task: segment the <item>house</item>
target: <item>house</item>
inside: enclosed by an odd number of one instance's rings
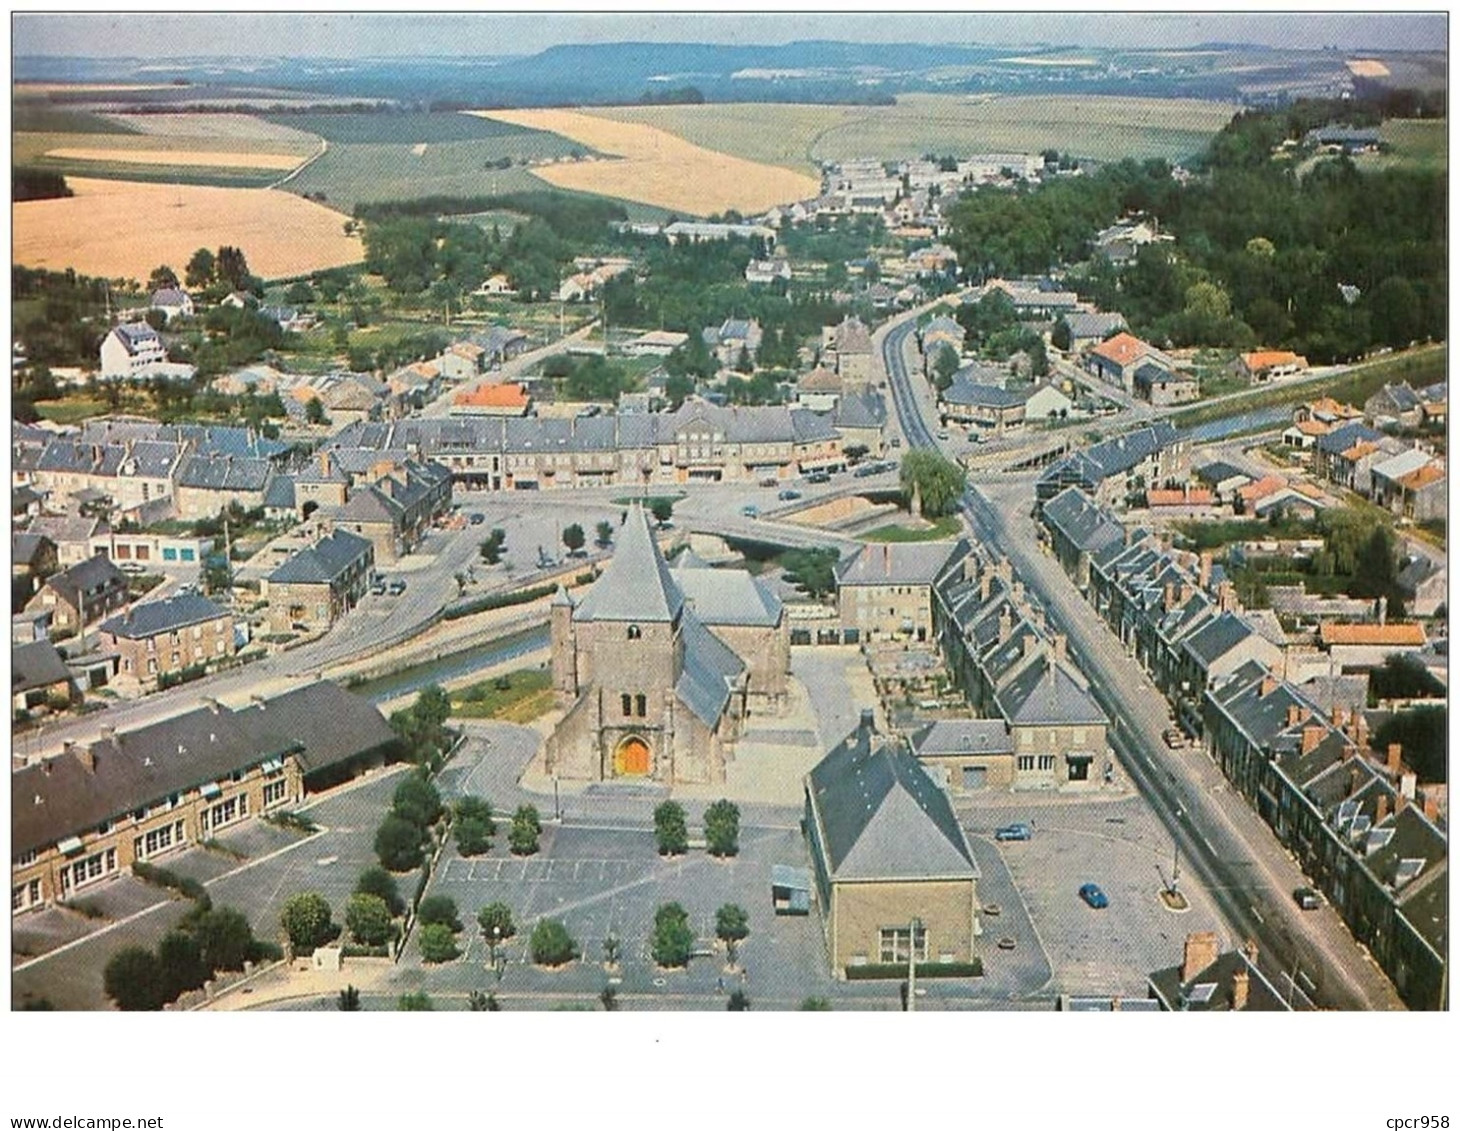
[[[848,316],[839,326],[826,328],[824,335],[825,344],[834,355],[833,367],[847,389],[868,387],[873,380],[874,370],[873,346],[870,333],[865,325],[856,316]]]
[[[484,350],[486,364],[490,367],[496,367],[519,356],[526,351],[529,341],[525,333],[500,324],[494,326],[485,334],[476,336],[471,340]]]
[[[790,263],[784,259],[772,259],[770,260],[753,260],[747,264],[744,274],[745,281],[751,285],[772,285],[789,283],[792,276]]]
[[[1049,534],[1051,547],[1055,556],[1082,591],[1088,586],[1091,557],[1109,547],[1125,545],[1125,529],[1117,519],[1078,488],[1070,487],[1045,503],[1040,512],[1040,519]]]
[[[259,314],[273,321],[286,333],[303,333],[314,327],[318,321],[317,316],[312,312],[285,305],[269,305],[260,307]]]
[[[1414,554],[1409,556],[1396,578],[1396,583],[1406,599],[1406,603],[1411,615],[1422,617],[1434,616],[1439,606],[1447,600],[1447,566],[1442,559],[1438,562],[1421,554]]]
[[[480,345],[471,341],[459,341],[449,346],[437,360],[439,374],[444,380],[452,382],[463,382],[480,376],[485,370],[486,350]]]
[[[1129,393],[1134,391],[1134,380],[1137,369],[1146,362],[1173,372],[1176,367],[1174,361],[1153,346],[1126,332],[1120,332],[1092,347],[1084,354],[1083,367],[1096,376],[1120,387]]]
[[[179,317],[192,317],[196,310],[191,296],[185,291],[176,287],[166,287],[153,292],[150,299],[149,309],[162,312],[168,322]]]
[[[798,380],[796,386],[797,404],[813,411],[824,412],[833,410],[840,399],[842,390],[842,380],[833,371],[822,366],[818,366]]]
[[[129,598],[126,576],[104,555],[99,554],[50,576],[25,605],[27,611],[43,609],[53,613],[53,631],[58,637],[78,632],[123,606]]]
[[[380,461],[371,468],[368,481],[363,480],[351,489],[344,504],[328,509],[322,516],[330,527],[350,531],[374,542],[376,562],[387,565],[416,550],[432,521],[450,508],[451,489],[450,474],[445,468],[433,463],[420,464],[409,461],[401,468],[386,461]]]
[[[1418,521],[1441,518],[1446,516],[1446,479],[1444,463],[1419,448],[1407,450],[1371,465],[1371,496],[1375,502],[1396,514]]]
[[[1390,655],[1415,653],[1424,649],[1428,642],[1423,625],[1416,623],[1384,623],[1350,624],[1324,623],[1319,627],[1318,644],[1329,655],[1332,669],[1347,672],[1381,667]]]
[[[1022,393],[1007,390],[1000,386],[975,384],[955,379],[951,385],[939,393],[939,416],[944,425],[954,422],[989,433],[1000,435],[1023,425],[1025,414],[1025,399]]]
[[[1135,368],[1132,381],[1132,388],[1135,395],[1156,407],[1163,407],[1192,402],[1199,398],[1200,392],[1198,380],[1191,375],[1178,373],[1152,362],[1142,362]]]
[[[1046,469],[1035,483],[1038,500],[1047,501],[1069,486],[1078,486],[1097,502],[1104,503],[1125,499],[1135,487],[1178,478],[1184,473],[1189,456],[1189,441],[1181,437],[1169,420],[1159,422],[1103,441],[1083,450],[1077,450]]]
[[[498,273],[485,280],[473,293],[478,296],[485,297],[510,297],[516,295],[516,289],[505,274]]]
[[[247,511],[262,507],[265,488],[273,472],[272,462],[262,458],[207,455],[192,455],[185,459],[177,474],[175,493],[178,515],[188,519],[212,517],[236,504]]]
[[[399,741],[373,704],[328,682],[316,682],[235,710],[214,702],[187,713],[81,745],[17,770],[12,777],[13,812],[11,826],[13,912],[29,910],[73,898],[145,861],[206,841],[246,819],[300,803],[309,795],[399,756]]]
[[[19,719],[38,708],[63,709],[71,704],[77,695],[73,677],[55,646],[49,640],[44,639],[11,647],[11,665],[12,721]]]
[[[940,315],[929,320],[920,331],[921,346],[925,357],[935,356],[939,347],[946,346],[954,351],[955,355],[961,354],[965,342],[966,332],[963,326],[955,319],[945,315]]]
[[[706,327],[703,333],[704,341],[723,368],[736,366],[743,354],[753,360],[762,341],[763,333],[759,323],[755,320],[727,319],[718,327]]]
[[[1186,937],[1181,965],[1153,972],[1148,979],[1149,997],[1158,1002],[1163,1011],[1200,1012],[1237,1011],[1241,1012],[1312,1010],[1315,1006],[1298,985],[1291,971],[1265,971],[1259,964],[1259,952],[1255,944],[1249,942],[1236,950],[1222,953],[1216,932],[1205,931],[1191,933]]]
[[[1061,320],[1070,332],[1070,352],[1079,352],[1127,329],[1127,323],[1121,313],[1077,310],[1063,314]]]
[[[872,390],[851,393],[838,399],[830,415],[833,428],[840,437],[844,451],[858,447],[865,448],[867,455],[880,456],[885,450],[884,438],[887,418],[886,405],[880,393]]]
[[[1195,475],[1198,480],[1212,489],[1215,499],[1219,502],[1227,502],[1236,497],[1239,490],[1254,481],[1252,475],[1231,463],[1223,461],[1214,461],[1195,469]]]
[[[855,967],[874,965],[905,969],[910,961],[931,964],[972,963],[977,923],[979,868],[949,799],[901,742],[876,734],[870,711],[864,711],[859,728],[829,752],[806,776],[804,829],[810,848],[817,895],[832,971],[840,979]]]
[[[1024,401],[1024,415],[1026,421],[1034,421],[1067,418],[1075,407],[1074,402],[1053,379],[1037,383],[1027,394]]]
[[[949,572],[960,569],[971,548],[965,540],[954,542],[898,543],[867,544],[841,559],[836,566],[838,615],[846,642],[916,639],[921,642],[933,638],[932,591],[939,579]]]
[[[45,579],[60,568],[56,545],[44,535],[16,530],[12,535],[12,580],[23,578],[28,580],[28,593],[33,593]]]
[[[111,531],[94,542],[95,548],[102,549],[112,560],[125,568],[125,563],[139,563],[149,571],[170,575],[186,580],[196,580],[203,564],[214,549],[214,539],[185,535],[162,535]]]
[[[522,385],[508,382],[498,384],[484,383],[472,388],[456,392],[453,396],[450,412],[451,416],[477,416],[520,417],[526,415],[532,401]]]
[[[910,735],[912,752],[926,771],[951,794],[959,796],[995,788],[1009,789],[1013,786],[1016,739],[1006,719],[996,717],[942,719],[922,725]]]
[[[262,595],[269,603],[268,619],[271,632],[324,631],[359,602],[367,591],[376,560],[374,542],[345,530],[337,529],[317,542],[294,553],[263,580]]]
[[[1260,350],[1239,354],[1232,364],[1231,369],[1234,374],[1251,385],[1262,384],[1284,377],[1291,376],[1307,370],[1309,366],[1306,358],[1290,351],[1270,350]]]
[[[682,347],[689,339],[689,334],[681,332],[662,330],[657,330],[645,333],[624,344],[623,351],[626,356],[635,357],[649,356],[666,357],[676,349]]]
[[[53,613],[47,609],[38,609],[33,611],[18,613],[12,616],[12,645],[26,644],[49,639]]]
[[[1304,145],[1338,149],[1349,155],[1379,151],[1382,146],[1381,131],[1376,128],[1361,128],[1332,124],[1310,130],[1304,136]]]
[[[100,349],[100,375],[105,379],[127,379],[141,377],[167,361],[166,350],[158,333],[145,322],[117,325],[103,339]]]
[[[1424,400],[1406,381],[1385,385],[1364,402],[1364,415],[1377,427],[1394,427],[1417,428],[1424,418]]]
[[[43,515],[32,520],[26,529],[28,534],[46,538],[55,548],[57,563],[62,568],[78,564],[94,556],[110,537],[109,527],[104,520],[86,515],[73,515],[59,516]]]
[[[180,592],[164,599],[138,604],[100,624],[98,631],[105,648],[119,655],[118,676],[144,686],[158,684],[166,677],[189,669],[212,666],[236,653],[233,618],[205,596],[195,592]]]

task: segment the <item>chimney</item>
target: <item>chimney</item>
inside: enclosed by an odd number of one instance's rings
[[[1014,580],[1011,585],[1011,599],[1017,604],[1022,605],[1024,601],[1024,587],[1022,581]]]
[[[1362,708],[1355,708],[1353,712],[1354,721],[1353,725],[1355,742],[1362,749],[1367,749],[1369,745],[1369,727],[1367,718]]]
[[[1286,727],[1295,727],[1301,720],[1303,711],[1301,706],[1296,704],[1290,704],[1287,709],[1286,722]]]
[[[211,713],[215,715],[219,714],[221,705],[216,698],[208,696],[203,696],[202,701],[208,708]]]
[[[250,701],[257,705],[260,710],[265,710],[267,705],[266,701],[262,696],[255,694],[250,694]]]
[[[1229,581],[1224,580],[1221,584],[1218,591],[1218,604],[1221,612],[1236,612],[1239,607],[1234,585]]]
[[[1413,772],[1402,774],[1399,779],[1399,792],[1401,796],[1411,801],[1415,799],[1416,793],[1417,777]]]
[[[860,717],[859,730],[870,734],[876,732],[874,710],[870,708],[863,708],[860,713]]]
[[[1231,995],[1231,1008],[1235,1011],[1240,1011],[1245,1009],[1248,1002],[1249,988],[1249,976],[1246,969],[1238,969],[1233,976]]]
[[[1381,596],[1378,600],[1378,622],[1381,627],[1386,626],[1388,606],[1387,596]]]
[[[89,772],[94,773],[96,768],[96,759],[93,751],[90,745],[86,745],[74,744],[74,752],[81,763]]]
[[[1377,800],[1374,824],[1379,824],[1389,815],[1390,807],[1390,799],[1388,795],[1384,793],[1380,793]]]
[[[320,457],[319,461],[321,474],[326,477],[330,474],[331,460],[330,452],[328,450],[320,451]]]
[[[1427,789],[1422,795],[1422,810],[1425,817],[1432,823],[1438,822],[1438,798],[1434,790]]]
[[[1395,812],[1396,816],[1404,811],[1411,802],[1412,798],[1408,796],[1402,791],[1396,796],[1395,807]]]
[[[1209,587],[1211,570],[1213,562],[1213,551],[1207,550],[1200,553],[1198,580],[1200,587],[1204,590]]]
[[[1249,939],[1241,946],[1240,951],[1250,965],[1255,968],[1260,952],[1254,939]]]
[[[1163,608],[1169,612],[1175,607],[1175,600],[1176,594],[1174,584],[1168,582],[1165,584],[1163,592]]]
[[[993,575],[991,571],[985,570],[981,576],[980,581],[980,599],[981,603],[986,603],[990,598]]]
[[[1276,690],[1278,686],[1278,680],[1269,672],[1263,676],[1259,691],[1259,698],[1265,698]]]
[[[1214,963],[1220,954],[1216,932],[1207,931],[1189,934],[1185,940],[1183,961],[1181,971],[1181,982],[1184,984],[1193,980],[1197,975]]]
[[[115,727],[110,724],[103,724],[100,728],[100,733],[103,739],[110,741],[115,737]]]
[[[1387,748],[1385,768],[1391,774],[1397,775],[1400,769],[1402,750],[1402,745],[1398,743],[1390,743]]]
[[[1180,588],[1179,595],[1179,603],[1183,606],[1189,602],[1194,595],[1195,591],[1194,586],[1189,582],[1183,582]]]
[[[1311,724],[1303,727],[1301,743],[1301,753],[1305,755],[1313,752],[1323,739],[1325,731],[1321,725]]]
[[[890,543],[883,543],[883,553],[884,575],[890,577],[891,571],[891,558]]]
[[[1058,633],[1053,636],[1053,653],[1056,660],[1064,662],[1067,658],[1067,636],[1062,633]]]
[[[1021,656],[1026,657],[1032,654],[1038,641],[1033,632],[1026,632],[1021,641]]]
[[[1347,720],[1345,709],[1335,704],[1331,709],[1330,720],[1333,727],[1340,729],[1345,727]]]
[[[1001,643],[1007,641],[1012,631],[1012,614],[1010,609],[1007,604],[1000,611],[998,623],[998,639]]]

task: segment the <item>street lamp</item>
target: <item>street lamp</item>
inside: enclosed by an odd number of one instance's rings
[[[908,971],[908,988],[906,1012],[915,1012],[916,990],[915,978],[916,973],[917,938],[924,928],[920,918],[915,917],[911,920],[910,929]]]

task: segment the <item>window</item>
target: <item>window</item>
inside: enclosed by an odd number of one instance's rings
[[[282,778],[275,781],[266,782],[263,791],[263,804],[266,808],[279,803],[287,799],[288,791],[288,782]]]
[[[37,858],[37,851],[33,849],[18,854],[15,859],[14,866],[19,867],[24,867],[34,863]]]
[[[195,551],[189,548],[185,548],[181,550],[181,560],[185,562],[191,562],[196,560]]]
[[[248,815],[248,795],[240,794],[204,810],[202,823],[204,831],[215,830],[225,825],[244,818]]]
[[[1042,771],[1052,771],[1055,766],[1055,756],[1051,755],[1040,755],[1038,758],[1038,769]]]
[[[226,642],[220,639],[215,642],[215,653],[221,655],[225,653],[226,647]]]
[[[914,943],[916,948],[916,961],[925,962],[928,957],[928,932],[926,927],[919,927],[914,941],[910,926],[879,929],[879,962],[885,964],[908,963],[910,942]]]
[[[1035,757],[1032,755],[1019,755],[1017,759],[1017,770],[1022,772],[1034,770],[1035,765]]]
[[[34,879],[12,889],[12,911],[16,912],[38,904],[41,900],[41,891],[39,879]]]
[[[632,698],[630,694],[624,692],[621,696],[622,715],[629,718],[632,714]]]
[[[641,630],[639,626],[635,624],[630,624],[627,629],[627,639],[632,640],[637,640],[641,639]]]
[[[70,866],[69,870],[63,869],[63,883],[69,871],[69,886],[78,887],[101,878],[106,875],[116,871],[116,849],[110,848],[104,851],[79,860]]]
[[[150,831],[134,840],[134,851],[137,859],[145,860],[174,846],[184,844],[184,822],[179,821]]]
[[[640,692],[636,697],[636,715],[640,718],[644,718],[646,714],[646,695]]]
[[[202,636],[202,625],[197,625],[193,627],[193,640],[196,641],[201,640]]]
[[[178,552],[176,548],[164,547],[162,550],[162,559],[166,562],[174,562],[178,560]]]

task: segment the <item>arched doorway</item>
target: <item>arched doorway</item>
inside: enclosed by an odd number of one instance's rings
[[[647,776],[650,771],[650,747],[640,736],[632,735],[622,740],[616,748],[614,756],[614,772],[616,776]]]

